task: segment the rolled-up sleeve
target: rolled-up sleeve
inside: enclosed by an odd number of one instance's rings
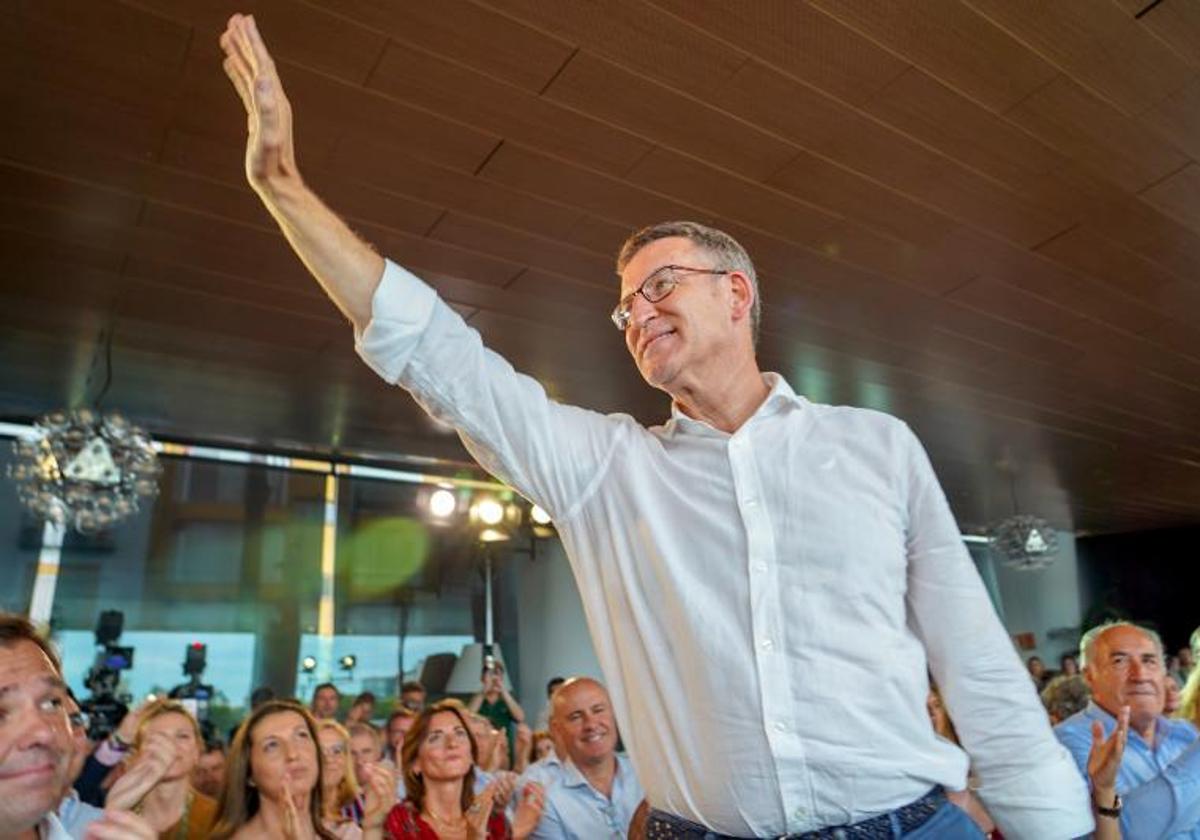
[[[914,629],[926,648],[929,664],[980,783],[978,794],[1005,837],[1045,840],[1083,836],[1094,829],[1087,789],[1070,755],[1054,737],[1046,714],[987,595],[923,447],[909,431],[905,440],[906,463],[900,472],[907,478],[908,520],[908,602]]]

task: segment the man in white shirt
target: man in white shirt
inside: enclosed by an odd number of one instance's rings
[[[69,836],[54,811],[66,786],[73,749],[68,713],[69,700],[56,652],[37,634],[27,619],[0,612],[0,837],[10,840],[69,840]],[[153,840],[157,836],[146,822],[131,813],[111,811],[89,825],[88,836],[100,840],[123,838],[130,840]]]
[[[980,781],[978,793],[1008,838],[1081,836],[1093,827],[1085,786],[1052,734],[1043,711],[976,574],[925,453],[907,425],[876,412],[811,404],[777,375],[759,372],[754,349],[759,303],[754,269],[743,249],[724,233],[687,222],[644,230],[621,250],[619,305],[612,316],[644,380],[673,397],[671,420],[648,430],[626,415],[604,416],[551,401],[537,382],[512,370],[428,286],[363,243],[306,187],[296,168],[289,103],[252,19],[235,14],[222,38],[226,70],[249,112],[248,179],[310,271],[353,325],[359,354],[383,379],[404,386],[431,414],[454,425],[479,462],[552,514],[572,564],[591,633],[632,758],[652,808],[649,830],[678,837],[803,835],[836,826],[845,838],[864,837],[894,826],[912,837],[977,836],[940,792],[965,786],[967,754],[934,736],[925,714],[926,667],[933,671]]]

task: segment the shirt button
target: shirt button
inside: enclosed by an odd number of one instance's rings
[[[774,728],[779,732],[782,733],[786,732],[788,728],[786,723],[779,721],[774,724]]]
[[[797,819],[802,819],[806,817],[806,813],[805,809],[801,808],[797,808],[794,813],[794,817]]]
[[[770,650],[773,646],[773,641],[768,638],[764,639],[760,642],[761,647],[765,650]]]
[[[747,498],[744,503],[746,507],[753,507],[757,506],[758,502],[758,498]]]
[[[754,571],[761,573],[765,573],[767,570],[767,565],[764,563],[758,563],[754,565]]]

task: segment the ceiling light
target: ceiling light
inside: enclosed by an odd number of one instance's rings
[[[475,508],[476,516],[480,522],[488,526],[495,526],[500,524],[504,518],[504,508],[497,500],[490,498],[483,498],[477,502]]]
[[[449,489],[441,488],[432,493],[429,500],[429,508],[432,515],[439,518],[443,518],[448,516],[454,512],[457,506],[457,501],[454,494]]]
[[[14,445],[16,460],[9,471],[17,486],[17,494],[26,507],[40,518],[71,527],[82,533],[93,533],[107,528],[138,511],[140,498],[156,496],[161,469],[150,436],[116,412],[103,414],[97,410],[83,408],[52,412],[35,421],[33,436],[18,439]]]
[[[998,553],[1005,564],[1023,570],[1032,570],[1044,568],[1052,563],[1058,553],[1058,539],[1056,531],[1046,520],[1030,515],[1014,515],[997,524],[992,530],[991,548]]]

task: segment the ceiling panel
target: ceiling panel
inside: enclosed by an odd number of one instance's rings
[[[423,275],[495,348],[541,381],[552,397],[659,423],[668,400],[642,383],[607,315],[617,295],[612,255],[630,230],[661,219],[696,218],[734,233],[754,255],[765,301],[761,359],[811,398],[893,411],[925,441],[963,528],[975,529],[1011,512],[1009,478],[997,464],[1014,464],[1021,504],[1081,532],[1111,532],[1200,522],[1200,83],[1200,14],[1195,3],[1165,0],[1138,18],[1145,3],[1047,4],[1024,0],[936,0],[916,5],[867,0],[448,0],[444,3],[185,0],[24,1],[6,5],[0,30],[0,248],[7,268],[0,291],[0,416],[20,420],[97,394],[98,336],[112,330],[115,378],[108,398],[161,436],[232,441],[272,449],[307,448],[382,461],[411,456],[468,461],[457,439],[356,358],[349,326],[309,278],[243,178],[244,112],[221,69],[217,38],[230,12],[253,11],[276,57],[295,110],[299,163],[307,181],[379,250]]]

